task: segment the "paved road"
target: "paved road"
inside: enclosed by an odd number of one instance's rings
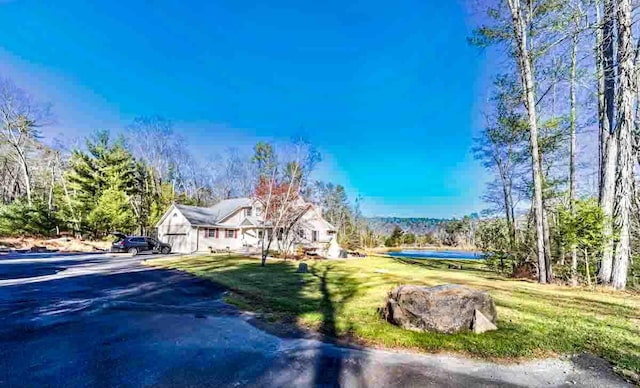
[[[620,386],[624,384],[599,360],[584,356],[569,360],[547,360],[516,365],[500,365],[444,355],[414,355],[371,350],[342,348],[310,339],[280,338],[262,331],[252,324],[251,317],[240,313],[220,300],[224,290],[212,284],[179,272],[149,268],[140,264],[140,258],[104,255],[60,256],[40,255],[31,257],[15,258],[0,257],[0,387],[14,387],[213,386],[344,386],[433,386],[456,387],[483,386]]]

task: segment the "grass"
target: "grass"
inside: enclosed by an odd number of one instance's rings
[[[262,269],[257,259],[222,256],[196,256],[150,262],[154,265],[183,270],[207,278],[232,290],[228,301],[244,309],[264,313],[274,321],[291,322],[317,330],[327,335],[377,347],[401,348],[427,352],[451,351],[494,360],[509,360],[588,352],[598,355],[619,367],[636,373],[640,372],[640,295],[552,285],[544,286],[532,282],[505,278],[484,269],[479,261],[456,261],[463,269],[448,269],[451,260],[414,260],[384,257],[336,261],[308,261],[310,273],[296,274],[297,263],[271,260]],[[498,310],[498,330],[480,335],[469,333],[450,335],[406,331],[381,320],[377,311],[383,305],[388,291],[401,284],[432,285],[456,283],[488,291],[494,299]]]

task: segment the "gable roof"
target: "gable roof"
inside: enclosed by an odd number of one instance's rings
[[[216,223],[215,215],[210,208],[191,206],[176,204],[175,206],[188,221],[191,225],[196,226],[212,225]]]
[[[189,222],[192,226],[212,226],[228,217],[240,208],[251,206],[252,202],[250,198],[235,198],[231,199],[223,200],[211,207],[199,207],[176,204],[175,206]]]
[[[252,205],[252,201],[250,198],[243,197],[239,198],[235,198],[223,200],[219,202],[213,206],[209,208],[216,216],[216,222],[220,222],[232,214],[237,210],[244,207],[249,207]]]
[[[176,208],[188,221],[192,226],[210,226],[214,227],[240,209],[252,206],[253,202],[251,198],[242,197],[223,200],[210,207],[202,207],[174,204],[165,214],[156,225],[162,224],[173,208]],[[307,209],[307,213],[310,211],[323,223],[328,230],[335,231],[335,227],[325,220],[317,206],[310,205]],[[248,225],[260,226],[261,223],[258,217],[252,216],[246,216],[241,223],[241,225],[250,226]],[[306,221],[300,220],[304,223]]]
[[[313,206],[313,210],[317,217],[325,226],[328,230],[336,232],[336,228],[330,223],[322,216],[322,212],[317,206]]]
[[[246,216],[240,225],[247,226],[260,226],[260,222],[256,217],[250,216]]]

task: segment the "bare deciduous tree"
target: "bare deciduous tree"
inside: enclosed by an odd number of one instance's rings
[[[31,165],[29,158],[29,153],[38,146],[38,139],[40,135],[40,128],[48,123],[51,117],[49,105],[36,102],[32,97],[9,80],[0,78],[0,117],[1,123],[0,146],[5,145],[8,150],[12,151],[20,172],[9,173],[13,184],[8,190],[15,190],[22,188],[29,204],[32,204],[32,191],[33,187]],[[2,159],[4,169],[8,169],[10,163],[14,160],[9,156]],[[22,185],[18,183],[18,175],[21,175]]]
[[[614,33],[615,9],[613,0],[603,0],[603,17],[598,30],[597,40],[599,40],[597,60],[598,65],[599,109],[599,121],[601,141],[603,145],[601,180],[599,198],[605,217],[613,220],[613,214],[615,195],[616,160],[618,152],[618,141],[615,134],[616,130],[614,116],[614,101],[616,77],[614,65]],[[605,222],[605,240],[598,278],[602,283],[608,284],[611,280],[613,251],[614,247],[613,236],[613,228],[610,222]]]
[[[634,163],[633,158],[633,140],[632,135],[634,128],[634,94],[635,80],[634,57],[635,53],[632,38],[632,11],[631,0],[619,0],[617,10],[618,53],[617,58],[618,64],[617,121],[617,132],[619,147],[617,158],[616,191],[616,199],[614,213],[616,230],[618,234],[612,268],[612,286],[617,289],[625,289],[628,269],[631,254],[630,247],[631,208],[632,204]]]
[[[301,196],[301,191],[319,158],[319,154],[307,143],[303,141],[297,141],[292,145],[293,149],[277,156],[271,144],[260,143],[256,144],[253,160],[257,167],[259,175],[255,191],[253,197],[259,205],[262,216],[261,226],[263,238],[261,244],[261,263],[264,267],[274,238],[278,239],[281,248],[289,249],[291,234],[297,224],[308,209],[309,205],[305,203]]]
[[[518,0],[507,0],[510,12],[517,60],[523,92],[523,98],[528,115],[529,135],[533,184],[533,207],[535,218],[536,241],[538,269],[538,281],[543,284],[550,281],[551,277],[549,257],[544,253],[549,252],[549,248],[545,242],[545,229],[542,184],[542,174],[540,158],[540,148],[538,142],[538,122],[535,92],[536,88],[532,68],[532,58],[529,45],[530,33],[530,26],[528,22],[533,18],[532,10]]]

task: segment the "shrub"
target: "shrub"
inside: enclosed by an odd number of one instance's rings
[[[19,200],[7,205],[0,207],[0,235],[11,236],[29,235],[50,236],[55,234],[60,222],[56,215],[55,211],[50,211],[47,204],[43,201],[37,200],[30,205],[24,201]]]
[[[513,266],[514,262],[512,257],[509,253],[501,251],[496,251],[485,254],[485,263],[487,267],[493,271],[503,273],[511,273]]]
[[[630,288],[640,291],[640,256],[633,256],[630,265],[628,277],[628,283]]]

